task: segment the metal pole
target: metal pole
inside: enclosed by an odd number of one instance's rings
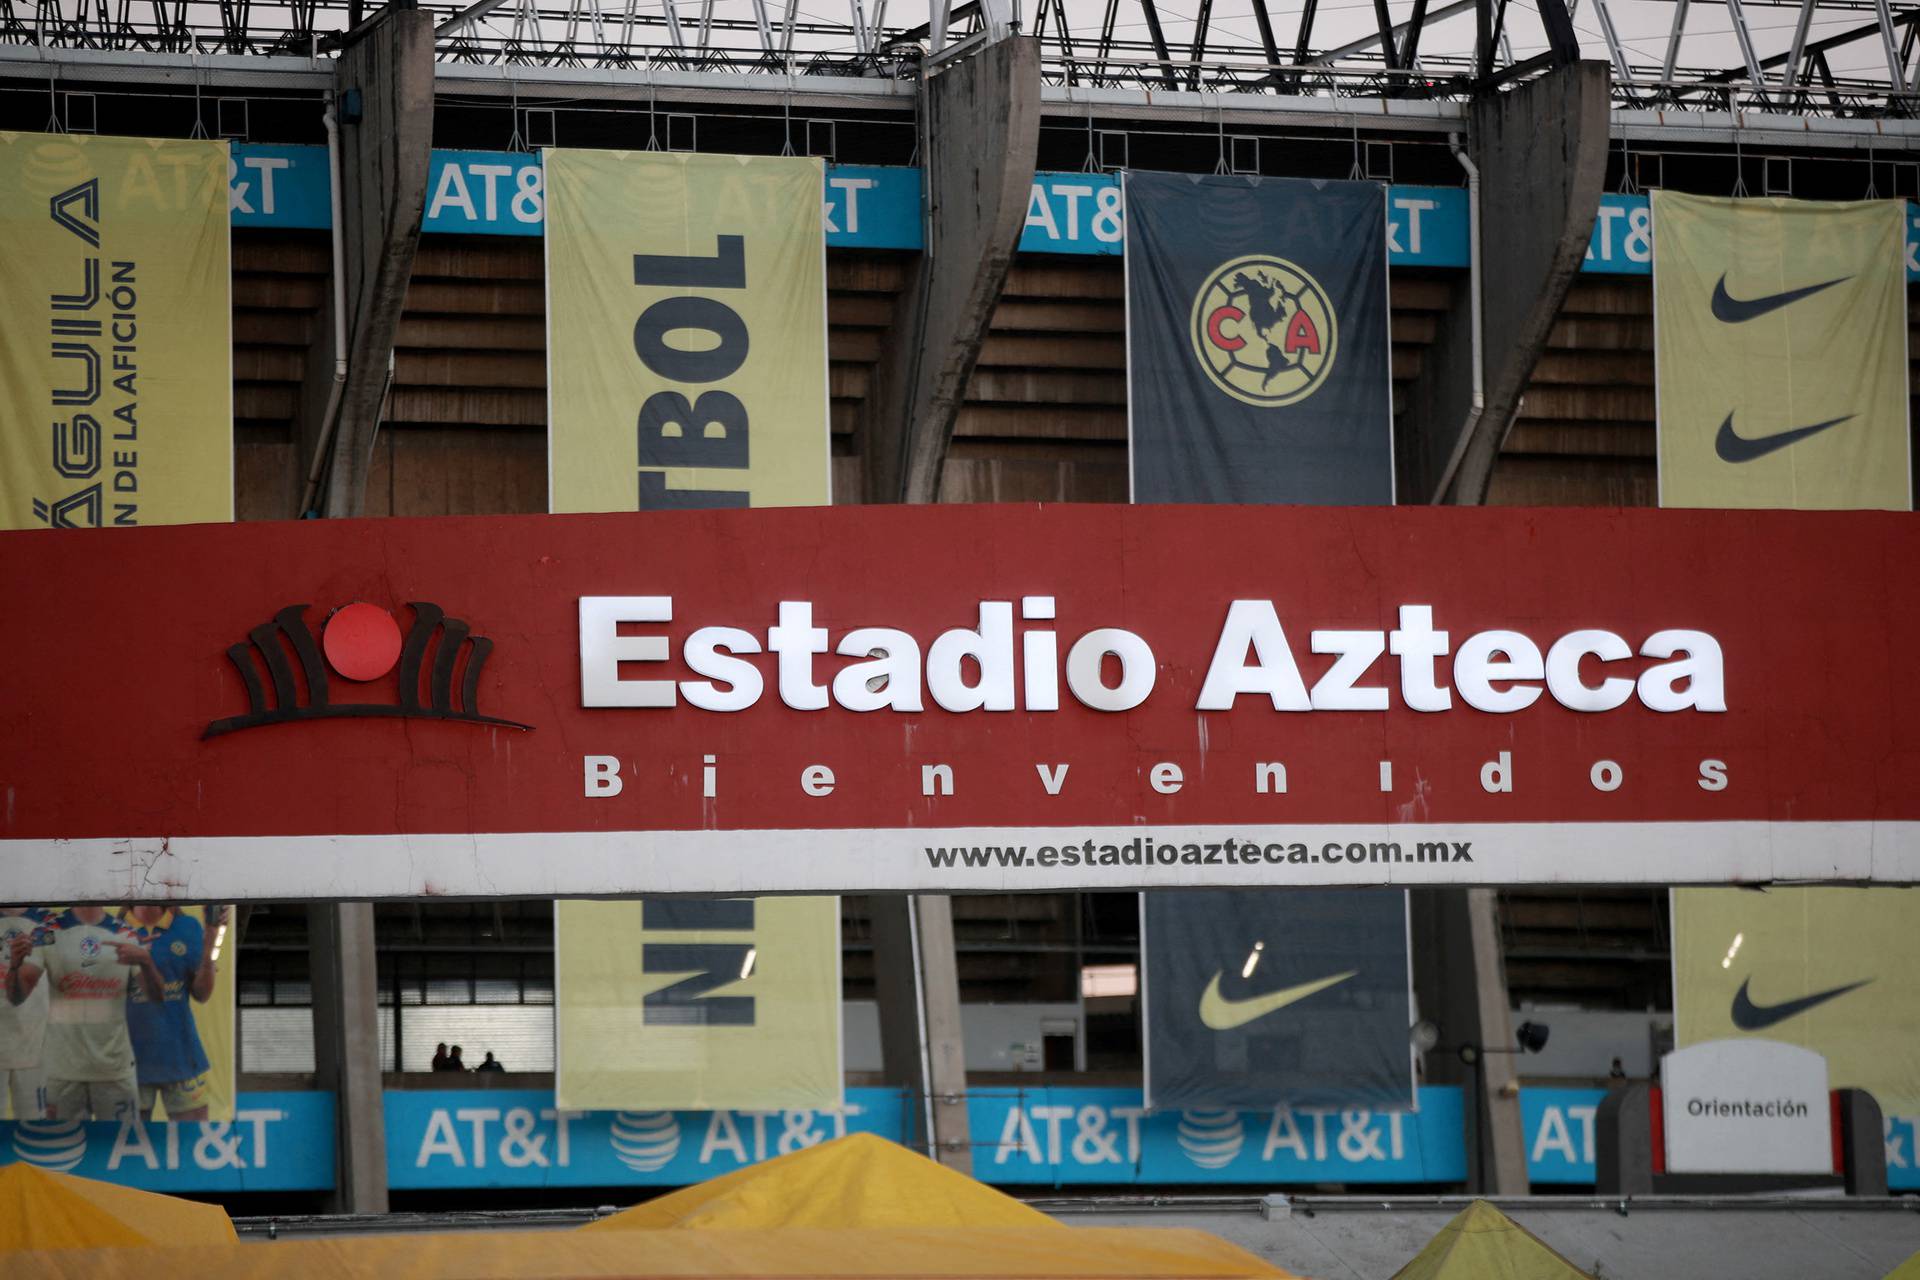
[[[1689,0],[1676,0],[1672,25],[1666,55],[1663,63],[1662,80],[1670,82],[1674,79],[1677,56],[1683,35],[1688,12]]]
[[[1904,85],[1904,77],[1894,34],[1894,23],[1889,0],[1875,0],[1875,7],[1889,75],[1890,88],[1897,91]]]
[[[1594,10],[1598,16],[1603,37],[1611,56],[1618,81],[1624,84],[1633,81],[1632,72],[1617,34],[1606,0],[1594,0]],[[1730,6],[1737,4],[1737,0],[1729,0]]]
[[[1782,70],[1781,86],[1787,101],[1791,102],[1795,91],[1795,85],[1811,25],[1818,0],[1803,0],[1803,2],[1786,62]]]
[[[1741,0],[1726,0],[1734,30],[1750,80],[1756,92],[1761,94],[1762,100],[1766,101],[1764,73],[1754,49]],[[1884,7],[1886,0],[1877,0]]]

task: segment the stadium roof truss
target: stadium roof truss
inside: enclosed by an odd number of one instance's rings
[[[1457,102],[1478,91],[1517,83],[1582,57],[1608,57],[1616,106],[1647,119],[1710,113],[1823,121],[1920,118],[1920,0],[1371,0],[1371,7],[1328,0],[1177,0],[1081,0],[761,0],[409,0],[434,15],[441,71],[456,91],[507,81],[535,94],[550,86],[704,86],[715,94],[768,92],[811,98],[886,99],[979,45],[1016,32],[1039,38],[1049,100],[1088,106],[1156,102],[1240,113],[1260,103],[1355,117],[1386,115],[1458,121]],[[79,74],[90,64],[129,77],[170,67],[210,77],[322,69],[329,54],[375,14],[367,0],[0,0],[0,75]]]

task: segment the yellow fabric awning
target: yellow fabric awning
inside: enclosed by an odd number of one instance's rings
[[[194,1245],[233,1242],[237,1236],[224,1209],[16,1163],[0,1167],[0,1251],[89,1249],[123,1245]],[[1,1270],[13,1269],[11,1258]]]
[[[869,1134],[854,1134],[813,1146],[664,1195],[582,1228],[586,1230],[852,1228],[971,1226],[1066,1230],[1060,1223],[1014,1198],[885,1139]]]
[[[1414,1258],[1397,1272],[1391,1280],[1595,1280],[1588,1272],[1582,1271],[1487,1201],[1475,1201],[1453,1218]]]
[[[7,1257],[8,1280],[96,1280],[99,1276],[136,1274],[143,1280],[531,1280],[649,1280],[671,1277],[763,1277],[769,1280],[824,1280],[829,1277],[936,1277],[940,1280],[1045,1280],[1102,1277],[1123,1280],[1247,1278],[1289,1280],[1289,1274],[1210,1234],[1188,1229],[1068,1228],[934,1228],[588,1232],[478,1232],[434,1235],[356,1236],[229,1245],[225,1247],[48,1251]]]

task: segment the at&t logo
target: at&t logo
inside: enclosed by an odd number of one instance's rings
[[[626,1168],[643,1173],[656,1172],[672,1162],[679,1150],[680,1142],[679,1124],[671,1112],[616,1112],[610,1127],[610,1142],[616,1157]]]
[[[1222,1110],[1190,1110],[1182,1112],[1177,1132],[1179,1146],[1194,1164],[1205,1169],[1219,1169],[1231,1164],[1240,1154],[1245,1139],[1239,1113]]]
[[[1260,407],[1283,407],[1305,399],[1321,386],[1334,366],[1337,342],[1336,317],[1329,298],[1315,279],[1290,261],[1267,255],[1248,255],[1222,264],[1200,288],[1193,303],[1190,334],[1199,362],[1220,389],[1243,402]]]
[[[65,1121],[21,1121],[13,1124],[12,1151],[18,1160],[42,1169],[68,1173],[80,1164],[86,1154],[87,1138],[85,1124],[78,1119]]]

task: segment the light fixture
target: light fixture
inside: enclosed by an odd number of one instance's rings
[[[1415,1050],[1422,1053],[1430,1052],[1439,1041],[1439,1031],[1435,1023],[1429,1020],[1422,1019],[1414,1024],[1410,1031],[1410,1040]]]
[[[1242,968],[1241,975],[1243,979],[1249,978],[1257,966],[1264,948],[1264,941],[1256,941],[1250,951]]]
[[[757,959],[757,946],[749,946],[743,961],[739,976],[741,980],[747,979],[753,972]]]
[[[1138,993],[1138,969],[1134,964],[1086,965],[1081,969],[1081,993],[1084,998],[1132,997]]]
[[[1550,1028],[1547,1024],[1524,1020],[1516,1029],[1517,1048],[1485,1047],[1468,1042],[1461,1044],[1457,1051],[1461,1062],[1470,1065],[1476,1065],[1484,1053],[1517,1054],[1541,1052],[1549,1041]]]

